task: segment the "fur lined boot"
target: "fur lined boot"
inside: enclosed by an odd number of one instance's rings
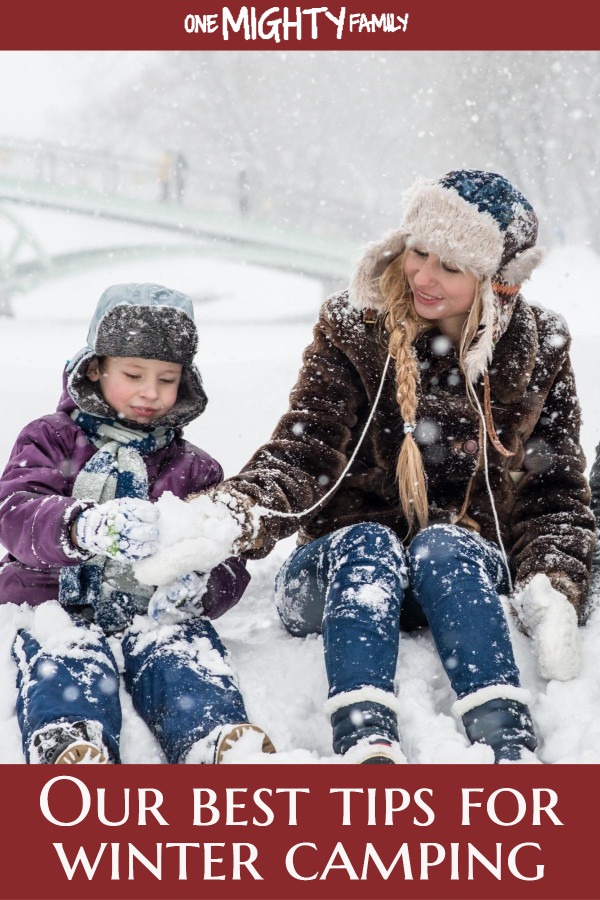
[[[537,740],[530,711],[526,705],[520,702],[503,698],[497,698],[488,701],[465,712],[462,717],[467,736],[471,743],[484,743],[493,749],[496,763],[539,762],[534,752],[537,746]]]
[[[333,746],[335,753],[344,755],[344,760],[351,763],[370,764],[394,764],[407,762],[400,748],[396,712],[388,706],[372,701],[361,701],[337,708],[330,716],[333,730]]]

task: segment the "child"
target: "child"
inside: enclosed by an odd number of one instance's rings
[[[186,295],[152,283],[110,286],[101,297],[89,328],[87,345],[67,364],[58,411],[28,424],[20,434],[0,482],[0,543],[9,551],[0,570],[0,602],[35,606],[58,599],[63,609],[52,609],[37,634],[21,628],[12,647],[17,667],[17,713],[27,763],[120,762],[119,745],[122,717],[119,699],[119,674],[113,650],[122,653],[124,681],[135,708],[159,741],[168,762],[222,762],[224,752],[239,738],[266,753],[274,750],[263,731],[248,723],[245,707],[223,645],[208,618],[216,618],[240,600],[249,580],[243,560],[230,558],[207,575],[188,573],[153,598],[156,609],[181,608],[156,623],[146,614],[154,589],[136,581],[131,563],[152,554],[157,548],[159,513],[154,504],[165,491],[183,497],[199,487],[215,486],[222,478],[222,469],[214,459],[182,438],[182,427],[202,413],[207,401],[194,359],[198,343],[192,304]]]

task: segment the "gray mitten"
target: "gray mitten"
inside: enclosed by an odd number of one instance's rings
[[[202,598],[206,591],[209,575],[190,572],[178,578],[167,584],[157,587],[149,602],[148,613],[155,621],[159,621],[168,614],[179,613],[189,616],[201,616],[204,612]]]

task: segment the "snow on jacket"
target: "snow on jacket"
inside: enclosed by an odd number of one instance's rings
[[[596,448],[594,461],[590,473],[590,484],[592,501],[591,505],[595,515],[597,527],[600,527],[600,442]]]
[[[58,596],[58,580],[61,567],[82,564],[89,556],[73,545],[70,538],[70,525],[89,502],[72,499],[72,490],[77,475],[97,450],[69,415],[76,406],[65,388],[56,412],[31,422],[20,432],[0,482],[0,544],[9,552],[0,565],[0,603],[8,603],[37,605]],[[145,458],[148,474],[150,501],[156,501],[166,490],[183,499],[192,492],[217,485],[223,478],[221,466],[207,453],[184,440],[179,432],[170,444]],[[215,618],[237,603],[249,582],[244,560],[235,557],[212,570],[204,600],[208,616]]]
[[[489,370],[493,419],[501,442],[514,456],[505,458],[488,442],[488,472],[503,539],[518,586],[542,571],[574,603],[582,619],[594,538],[594,519],[589,506],[589,486],[584,476],[585,462],[579,441],[580,412],[569,354],[570,337],[563,319],[544,309],[530,306],[519,295],[508,328],[497,343]],[[375,399],[387,355],[388,339],[381,314],[373,324],[349,303],[346,291],[329,298],[324,304],[296,384],[291,393],[289,410],[280,420],[269,442],[259,449],[240,473],[217,490],[232,488],[269,509],[297,512],[310,508],[338,479],[359,439]],[[476,522],[485,538],[498,543],[482,462],[478,413],[466,399],[465,384],[453,346],[433,327],[420,335],[415,345],[421,376],[416,435],[422,452],[428,487],[430,524],[449,521],[462,505],[473,477],[467,514]],[[369,520],[387,525],[404,540],[408,528],[401,511],[395,475],[396,460],[405,433],[396,398],[394,366],[392,362],[373,421],[353,465],[336,492],[315,513],[303,519],[299,541],[306,542],[347,525]],[[248,558],[264,556],[278,539],[288,536],[298,527],[298,520],[263,517],[262,546],[247,553]]]

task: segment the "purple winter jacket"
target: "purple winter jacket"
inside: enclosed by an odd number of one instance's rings
[[[90,502],[72,499],[72,491],[76,476],[97,450],[69,416],[76,406],[65,388],[56,412],[31,422],[20,433],[0,481],[0,544],[9,552],[0,563],[0,603],[30,604],[34,606],[57,597],[60,568],[80,564],[90,556],[73,545],[70,538],[71,523]],[[213,458],[178,435],[170,444],[145,458],[149,484],[149,499],[155,502],[166,490],[181,498],[215,485],[223,479],[223,469]],[[212,571],[203,601],[207,616],[216,619],[239,601],[250,579],[243,559],[231,558]]]

